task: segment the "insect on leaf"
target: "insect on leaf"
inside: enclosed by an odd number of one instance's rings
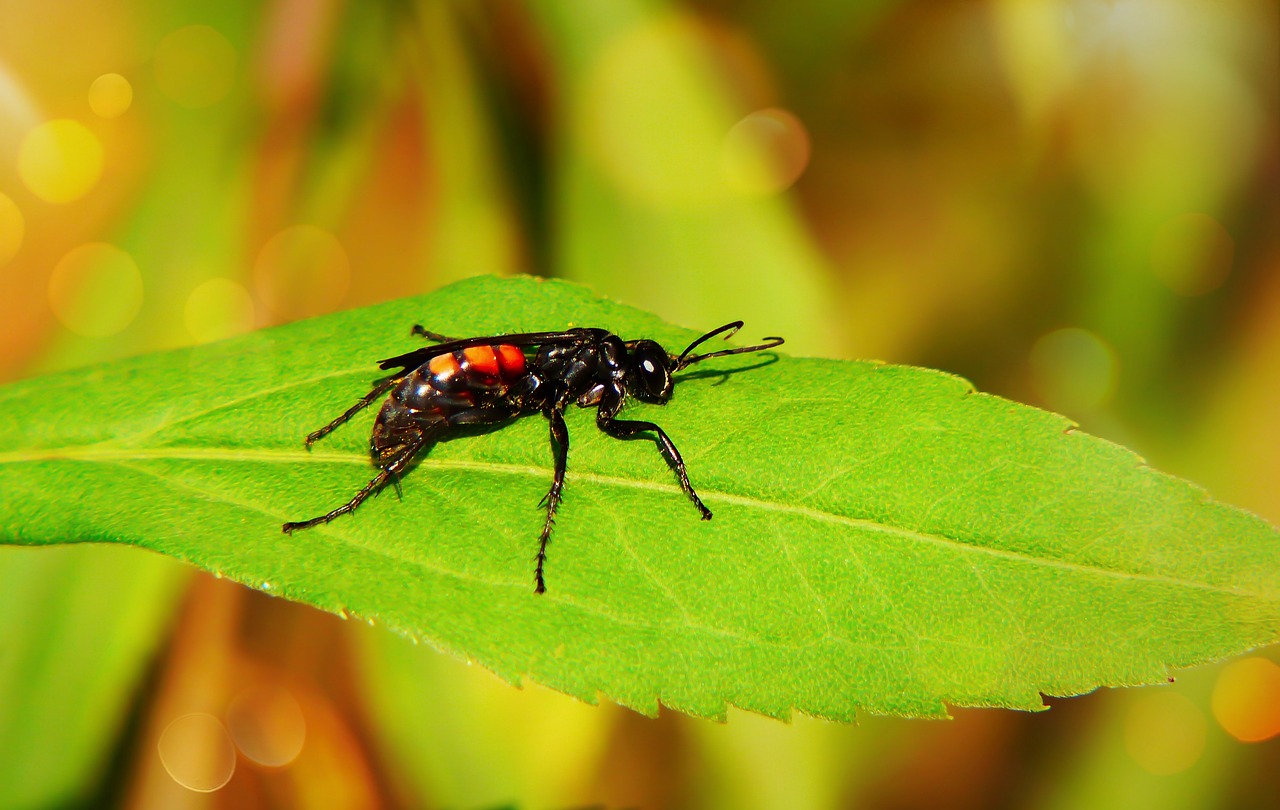
[[[962,379],[925,369],[758,354],[716,358],[681,373],[668,406],[633,405],[626,414],[661,424],[684,453],[691,479],[716,518],[701,522],[650,439],[614,440],[596,431],[591,410],[569,409],[569,476],[547,567],[548,594],[533,594],[532,565],[552,460],[546,422],[540,415],[439,443],[402,477],[402,500],[390,489],[332,523],[286,536],[280,524],[320,514],[345,501],[373,475],[367,444],[376,405],[307,451],[301,438],[356,401],[378,378],[376,361],[421,345],[408,331],[417,322],[446,334],[479,335],[599,325],[629,338],[650,337],[677,351],[698,335],[565,283],[487,278],[463,282],[430,295],[305,321],[216,344],[30,380],[0,388],[0,542],[27,544],[114,542],[149,548],[289,599],[368,619],[483,664],[511,681],[525,677],[590,701],[599,695],[652,714],[660,703],[696,715],[722,717],[728,704],[784,718],[793,711],[846,720],[857,710],[912,716],[944,716],[947,705],[1041,708],[1041,694],[1076,695],[1099,686],[1159,683],[1169,671],[1275,642],[1280,628],[1280,532],[1246,512],[1215,502],[1194,485],[1152,470],[1128,450],[1076,431],[1063,417],[976,392]],[[769,324],[747,323],[744,343],[770,333]]]

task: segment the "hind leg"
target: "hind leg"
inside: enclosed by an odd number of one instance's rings
[[[408,444],[388,463],[349,501],[324,515],[304,521],[296,522],[286,522],[282,527],[283,533],[290,534],[296,530],[308,528],[331,521],[340,516],[351,512],[361,505],[369,496],[374,494],[390,480],[402,472],[415,455],[434,437],[434,431],[421,431],[413,441]]]

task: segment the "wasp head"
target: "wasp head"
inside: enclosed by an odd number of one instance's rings
[[[659,403],[664,403],[670,399],[673,387],[673,373],[676,367],[676,359],[654,340],[640,340],[635,343],[631,350],[633,365],[629,381],[631,392],[642,400]]]

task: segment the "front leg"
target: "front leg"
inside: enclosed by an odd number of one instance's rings
[[[625,439],[645,431],[651,431],[656,434],[660,450],[668,463],[677,475],[681,488],[699,511],[703,520],[710,520],[713,516],[711,511],[704,505],[689,481],[685,464],[679,452],[667,434],[656,424],[644,421],[620,420],[613,417],[616,410],[602,407],[597,414],[597,426],[605,433],[615,438]]]
[[[536,558],[535,593],[545,593],[544,567],[547,547],[553,529],[555,514],[560,502],[567,465],[567,457],[569,446],[569,438],[561,406],[552,405],[545,408],[544,413],[549,421],[555,463],[552,486],[542,501],[547,511],[543,529],[540,536],[539,550]]]

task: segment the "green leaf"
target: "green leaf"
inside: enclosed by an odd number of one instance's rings
[[[614,441],[595,430],[592,411],[571,409],[569,482],[547,568],[549,594],[534,595],[531,569],[552,460],[545,421],[535,415],[495,431],[443,441],[403,478],[403,499],[388,490],[348,517],[287,537],[280,523],[311,517],[342,503],[370,478],[367,412],[307,452],[300,439],[365,393],[377,375],[375,360],[414,348],[411,323],[462,336],[593,324],[681,348],[693,334],[565,283],[484,278],[460,283],[434,294],[293,324],[222,343],[17,383],[0,390],[0,538],[9,543],[124,542],[150,548],[275,594],[377,622],[478,662],[513,682],[525,677],[591,701],[600,695],[651,714],[662,704],[700,716],[722,716],[727,703],[782,718],[793,710],[847,720],[856,710],[937,717],[950,704],[1039,709],[1042,697],[1165,680],[1169,671],[1276,641],[1280,623],[1280,537],[1274,527],[1155,470],[1121,447],[1077,432],[1064,418],[973,391],[963,380],[927,369],[750,354],[719,359],[684,375],[667,407],[636,405],[631,413],[661,423],[684,453],[693,480],[716,519],[700,522],[650,441]],[[768,323],[750,323],[743,334],[748,341],[770,333]]]

